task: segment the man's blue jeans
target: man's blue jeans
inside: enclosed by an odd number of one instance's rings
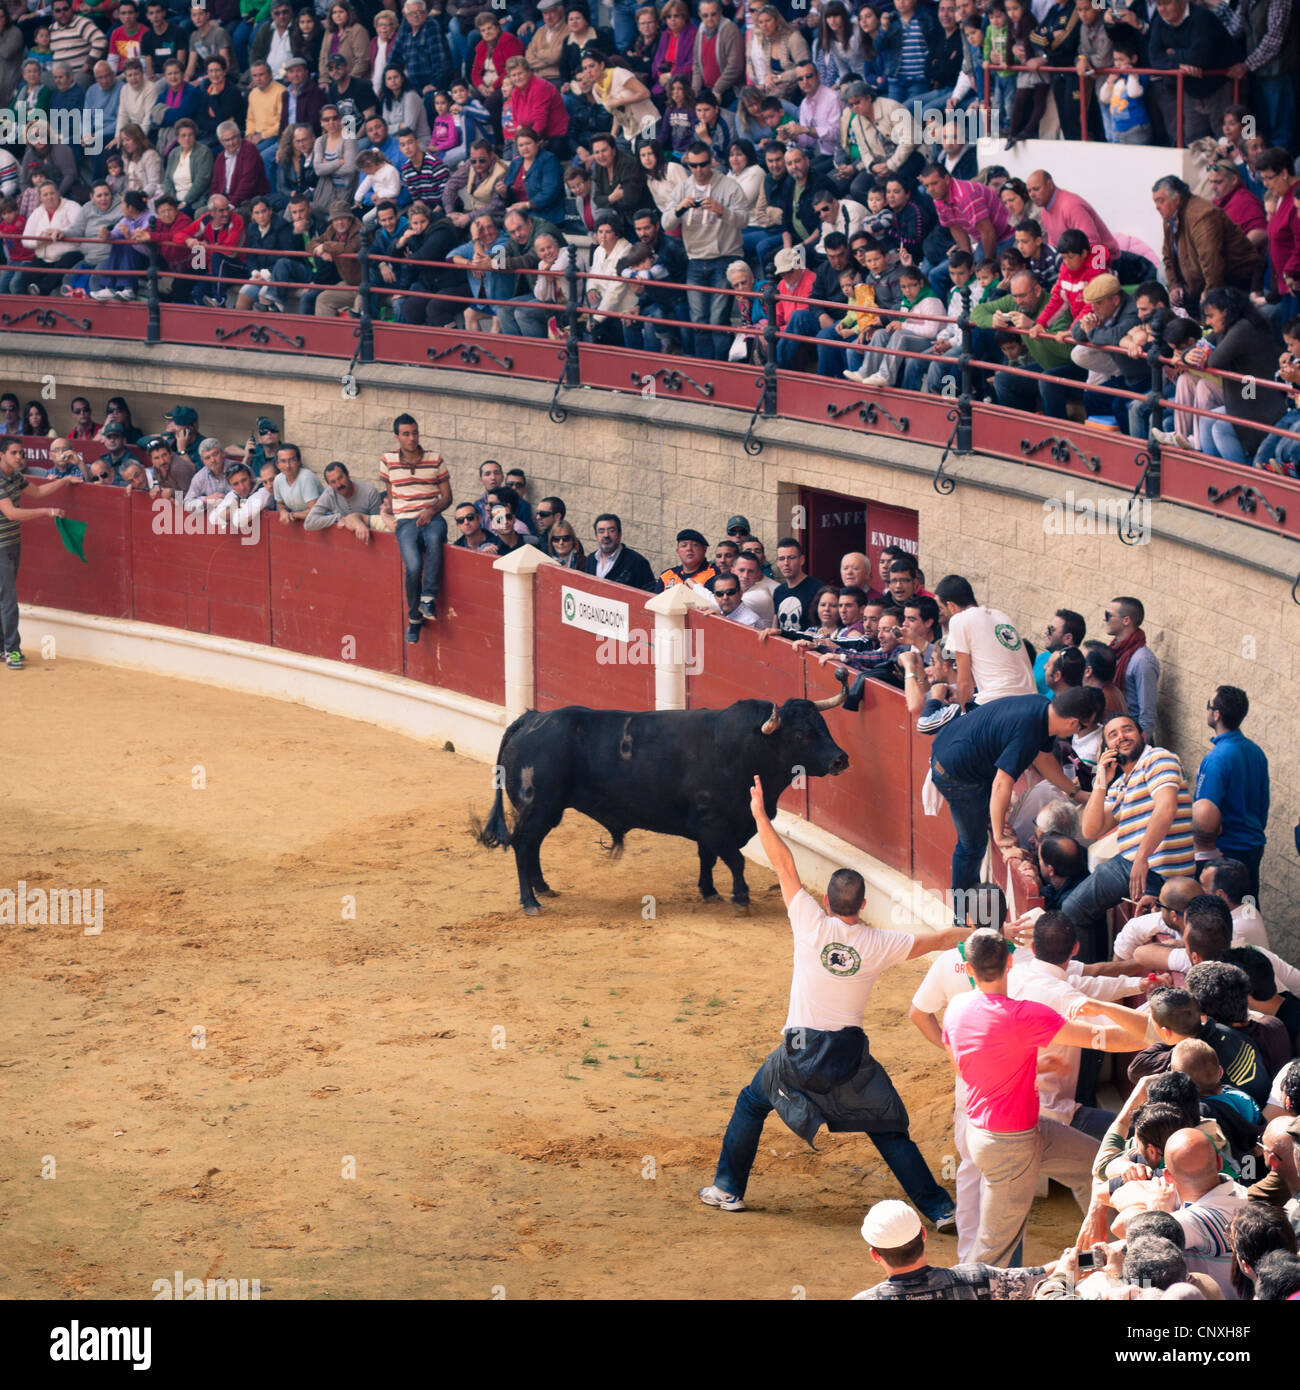
[[[979,883],[979,872],[988,843],[989,819],[989,803],[993,782],[965,781],[948,776],[932,758],[932,782],[947,802],[958,839],[952,855],[951,880],[955,904],[964,900],[956,896],[957,891],[973,888]]]
[[[517,336],[546,337],[546,321],[555,311],[553,307],[541,305],[534,295],[515,296],[506,304],[496,306],[502,333]]]
[[[1119,855],[1103,862],[1062,900],[1061,909],[1077,927],[1099,922],[1106,912],[1129,896],[1129,884],[1133,866],[1132,861]],[[1148,870],[1144,891],[1158,897],[1164,878],[1154,871]]]
[[[1107,1130],[1116,1117],[1116,1113],[1098,1108],[1080,1105],[1070,1123],[1070,1127],[1100,1142],[1105,1136]]]
[[[730,318],[732,299],[725,295],[708,295],[701,290],[689,289],[687,294],[691,321],[695,324],[723,324]],[[735,258],[730,255],[712,258],[689,260],[686,280],[687,286],[705,286],[727,289],[726,268]],[[695,333],[695,354],[697,358],[725,360],[730,346],[730,335],[705,331]]]
[[[447,540],[446,520],[437,514],[421,528],[413,517],[397,521],[395,533],[405,573],[405,590],[409,622],[421,621],[419,610],[420,600],[435,598],[439,587],[443,557],[442,552]]]
[[[772,1108],[761,1086],[762,1065],[751,1082],[739,1092],[723,1141],[715,1176],[715,1186],[739,1198],[744,1196],[765,1121]],[[906,1133],[893,1132],[868,1135],[914,1205],[933,1222],[956,1210],[952,1198],[936,1181],[916,1145]]]

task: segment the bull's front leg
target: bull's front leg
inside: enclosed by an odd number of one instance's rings
[[[703,843],[698,843],[697,848],[700,862],[699,891],[703,902],[716,901],[719,897],[713,882],[713,869],[718,856],[710,849],[706,849]]]
[[[720,855],[733,877],[732,901],[738,906],[749,906],[750,896],[744,873],[745,859],[738,846],[731,845],[720,848]]]

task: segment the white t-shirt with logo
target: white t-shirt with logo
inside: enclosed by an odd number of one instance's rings
[[[975,701],[978,706],[1009,696],[1033,694],[1037,688],[1022,638],[1007,614],[985,606],[978,606],[963,610],[948,621],[948,642],[953,653],[966,653],[970,655],[972,675],[977,689]]]
[[[808,1028],[825,1031],[862,1026],[864,1012],[876,979],[885,969],[908,958],[914,938],[908,933],[872,927],[864,923],[853,925],[823,912],[808,891],[801,889],[788,908],[793,934],[793,968],[788,1016],[784,1028]]]

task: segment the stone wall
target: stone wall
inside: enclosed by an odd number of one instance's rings
[[[1119,494],[1041,469],[977,455],[949,463],[957,491],[942,497],[931,486],[937,451],[902,439],[777,420],[759,424],[764,450],[756,460],[742,450],[745,416],[670,398],[580,390],[562,394],[569,420],[555,425],[547,417],[552,387],[503,377],[377,365],[358,369],[359,396],[343,396],[338,363],[241,351],[142,346],[9,335],[0,339],[8,385],[25,399],[44,372],[57,376],[56,424],[74,393],[88,393],[99,410],[105,397],[118,391],[137,403],[136,423],[152,429],[169,403],[194,403],[207,430],[242,443],[259,413],[275,416],[318,473],[332,458],[345,460],[356,476],[375,481],[394,415],[407,410],[421,422],[423,438],[447,459],[457,499],[478,495],[477,466],[484,457],[526,468],[532,501],[552,492],[564,498],[579,537],[590,537],[593,516],[607,510],[621,514],[626,541],[658,566],[673,563],[673,535],[688,524],[716,539],[730,514],[742,512],[770,546],[787,530],[800,485],[915,509],[918,514],[921,562],[931,583],[950,570],[967,575],[981,599],[1005,610],[1035,642],[1055,609],[1067,606],[1085,615],[1091,636],[1102,636],[1103,605],[1118,594],[1136,594],[1147,607],[1147,638],[1161,662],[1159,738],[1181,754],[1189,779],[1209,745],[1204,704],[1217,683],[1239,684],[1253,700],[1245,730],[1270,756],[1273,798],[1261,904],[1275,945],[1300,961],[1300,869],[1291,832],[1300,817],[1300,753],[1294,736],[1294,676],[1300,676],[1300,609],[1290,598],[1291,581],[1300,569],[1300,546],[1232,521],[1159,501],[1152,506],[1150,542],[1128,548],[1113,535],[1051,533],[1044,507],[1070,490],[1105,500]]]

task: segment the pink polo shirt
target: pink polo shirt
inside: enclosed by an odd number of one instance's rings
[[[945,1014],[942,1038],[953,1055],[967,1094],[966,1111],[970,1122],[984,1130],[999,1133],[1015,1133],[1032,1129],[1038,1122],[1040,1105],[1036,1085],[1038,1048],[1049,1043],[1067,1020],[1058,1011],[1044,1004],[976,991],[953,1000]]]
[[[1115,238],[1101,218],[1087,201],[1079,195],[1057,187],[1048,207],[1034,207],[1032,214],[1041,226],[1046,241],[1054,247],[1065,229],[1074,228],[1084,231],[1091,243],[1104,245],[1111,258],[1118,254],[1119,248]]]

